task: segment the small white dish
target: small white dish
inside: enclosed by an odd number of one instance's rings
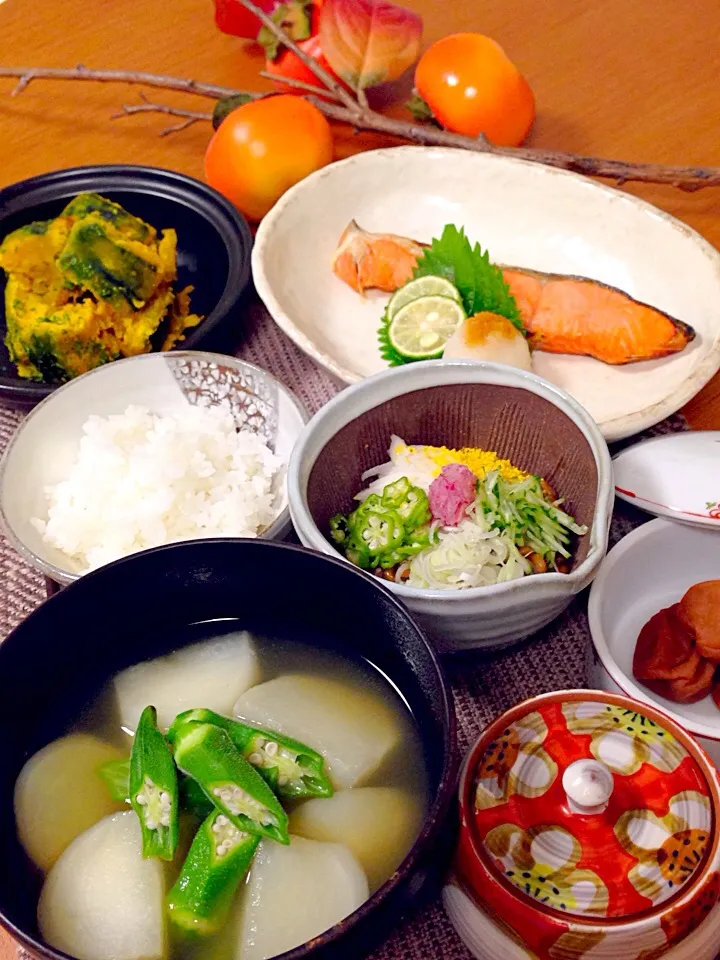
[[[615,486],[617,496],[651,514],[668,517],[679,522],[709,526],[720,532],[720,431],[689,431],[647,440],[626,449],[613,458]]]
[[[362,298],[332,274],[331,264],[342,231],[353,218],[367,231],[396,233],[427,243],[449,223],[464,227],[469,238],[488,250],[494,262],[548,272],[583,276],[605,282],[692,325],[697,338],[680,353],[668,358],[613,367],[590,358],[534,352],[534,371],[567,392],[590,412],[608,441],[629,437],[659,422],[687,403],[720,368],[720,254],[691,228],[637,198],[571,173],[526,161],[450,148],[406,146],[366,152],[321,169],[288,191],[261,223],[252,253],[254,284],[272,317],[296,344],[341,381],[351,384],[387,368],[378,348],[377,333],[387,296],[371,293]]]
[[[234,357],[194,351],[175,351],[131,357],[101,366],[63,385],[38,404],[19,426],[0,461],[0,521],[8,538],[21,555],[43,574],[60,585],[69,584],[81,575],[76,563],[58,549],[46,543],[31,519],[47,517],[46,487],[64,480],[75,461],[83,426],[90,415],[106,416],[123,413],[129,405],[145,407],[158,415],[177,413],[191,404],[222,405],[229,408],[238,429],[253,430],[287,464],[293,446],[309,417],[295,396],[266,371]],[[277,519],[259,535],[264,539],[281,540],[291,531],[285,472],[279,474],[276,493]]]
[[[632,663],[636,642],[641,629],[654,614],[680,600],[689,587],[701,581],[720,578],[720,549],[716,533],[705,528],[680,524],[663,519],[655,519],[634,530],[609,551],[601,565],[590,592],[588,614],[594,652],[588,678],[591,687],[623,693],[637,700],[660,708],[695,736],[716,763],[720,765],[720,711],[710,696],[694,704],[679,704],[658,696],[633,678]]]

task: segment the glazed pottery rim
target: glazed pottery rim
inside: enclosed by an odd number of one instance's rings
[[[598,485],[592,523],[587,533],[590,544],[587,556],[578,567],[567,574],[552,572],[537,574],[499,583],[459,590],[424,589],[390,581],[385,584],[394,593],[407,601],[435,601],[450,604],[486,597],[511,596],[521,590],[570,585],[572,594],[585,587],[584,579],[596,569],[605,553],[614,497],[611,460],[607,444],[595,422],[580,404],[558,387],[535,374],[506,365],[480,361],[459,359],[418,362],[380,372],[342,390],[313,415],[298,438],[291,454],[288,469],[288,497],[291,519],[298,535],[311,543],[312,549],[348,562],[322,534],[307,504],[307,483],[301,487],[303,459],[315,433],[322,430],[337,412],[352,404],[355,397],[370,397],[387,382],[421,379],[425,373],[427,382],[394,391],[390,396],[368,405],[351,417],[342,417],[342,423],[334,428],[307,470],[308,478],[321,452],[338,432],[359,417],[384,403],[419,389],[469,383],[476,383],[529,391],[551,403],[582,432],[594,457]],[[453,379],[453,371],[464,371],[469,377]],[[485,379],[487,374],[498,379]]]
[[[349,156],[315,172],[288,190],[263,220],[258,229],[251,257],[253,280],[256,290],[274,321],[298,347],[330,373],[346,384],[354,384],[365,380],[335,361],[329,353],[318,346],[302,330],[280,305],[265,272],[263,258],[286,208],[294,202],[297,194],[311,188],[338,169],[371,162],[378,162],[397,152],[418,153],[449,159],[467,155],[468,151],[455,147],[414,145],[409,144],[383,148]],[[535,161],[488,153],[473,153],[474,162],[529,168],[547,179],[567,179],[582,183],[603,195],[610,201],[622,201],[667,224],[717,261],[716,268],[720,274],[720,254],[697,230],[664,210],[647,201],[574,171],[540,165]],[[615,440],[631,437],[670,416],[690,401],[712,378],[720,368],[720,330],[715,337],[711,349],[692,374],[685,379],[672,394],[638,411],[602,422],[603,429]]]
[[[73,388],[80,381],[87,382],[87,378],[103,376],[107,370],[120,365],[133,363],[154,362],[170,358],[171,362],[187,360],[199,361],[208,365],[227,366],[257,374],[269,380],[277,390],[294,409],[300,418],[304,428],[309,421],[309,414],[295,394],[272,374],[255,364],[235,356],[196,350],[175,350],[164,352],[141,354],[121,359],[93,369],[59,386],[41,400],[18,424],[0,458],[0,528],[18,554],[43,575],[64,586],[90,575],[64,569],[38,556],[22,541],[8,521],[4,507],[4,488],[7,466],[13,451],[23,431],[36,415],[43,413],[58,395]],[[284,465],[285,475],[285,505],[268,527],[258,535],[257,540],[271,540],[290,523],[289,496],[287,485],[289,458]]]
[[[481,863],[485,871],[518,903],[547,917],[551,920],[567,923],[570,918],[567,913],[526,897],[497,870],[478,835],[473,818],[473,782],[478,763],[488,742],[496,730],[544,705],[561,702],[592,701],[637,709],[637,703],[628,695],[580,688],[551,691],[520,701],[494,719],[480,734],[463,761],[460,772],[459,803],[461,831],[466,831],[473,857]],[[669,899],[626,917],[589,916],[572,914],[571,924],[589,927],[619,927],[637,924],[665,914],[668,909],[678,909],[693,899],[697,889],[707,878],[707,867],[720,848],[720,825],[717,820],[720,807],[720,784],[714,772],[714,766],[700,746],[674,719],[653,705],[643,705],[643,713],[647,713],[650,719],[666,729],[670,725],[673,738],[678,740],[699,767],[709,791],[711,802],[713,843],[704,853],[701,868],[697,870],[686,887]],[[464,875],[461,881],[482,901],[482,895]]]
[[[720,710],[718,714],[718,726],[712,727],[677,713],[670,707],[661,706],[646,691],[622,670],[613,655],[602,628],[600,610],[606,581],[615,562],[638,545],[662,530],[668,530],[680,522],[661,516],[647,521],[624,537],[609,551],[591,587],[588,603],[588,614],[589,628],[593,647],[605,672],[621,689],[626,697],[658,710],[692,735],[720,743]],[[718,537],[718,532],[708,527],[695,524],[682,523],[683,527],[706,532],[711,536]]]
[[[29,213],[40,203],[59,198],[54,194],[68,183],[68,193],[61,199],[69,198],[83,190],[70,190],[74,182],[82,184],[84,190],[126,192],[154,196],[153,187],[177,191],[179,195],[163,199],[186,206],[211,226],[221,239],[228,256],[228,271],[222,291],[215,306],[194,329],[189,329],[179,346],[169,351],[152,350],[150,354],[175,353],[199,345],[219,328],[237,306],[247,289],[250,281],[253,238],[248,222],[223,195],[201,180],[180,172],[153,165],[111,163],[83,165],[42,173],[8,185],[0,190],[0,207],[11,201],[10,215],[27,209]],[[0,392],[10,400],[26,405],[51,395],[63,385],[33,381],[18,377],[0,376]],[[50,198],[42,198],[45,190],[53,191]],[[32,202],[24,202],[37,194],[41,195]],[[0,214],[0,226],[6,213]]]
[[[383,598],[405,622],[425,649],[439,684],[441,698],[442,764],[433,798],[424,817],[422,828],[408,853],[389,879],[351,914],[311,940],[277,956],[272,960],[311,960],[315,950],[332,944],[378,907],[397,887],[411,876],[428,848],[435,841],[445,825],[457,792],[459,766],[457,752],[457,724],[451,687],[439,655],[409,610],[386,587],[383,582],[358,568],[350,568],[350,574],[359,577],[379,592]],[[91,589],[94,581],[112,575],[116,568],[133,564],[137,558],[161,557],[166,553],[180,552],[196,548],[211,549],[213,544],[225,546],[252,544],[254,549],[280,550],[310,559],[312,563],[330,563],[338,569],[347,570],[349,566],[338,558],[323,555],[299,545],[267,540],[239,538],[214,538],[183,541],[161,546],[126,556],[86,574],[46,600],[15,627],[0,645],[0,664],[3,658],[3,649],[16,643],[19,630],[35,618],[41,608],[64,602],[64,598],[82,589]],[[27,949],[50,960],[79,960],[72,955],[38,940],[7,919],[0,909],[0,924]]]
[[[641,496],[616,485],[615,490],[616,496],[653,517],[664,518],[693,526],[714,529],[720,533],[720,516],[714,517],[710,514],[704,514],[680,508]],[[693,442],[693,438],[703,438],[715,434],[716,442],[720,443],[720,430],[697,430],[688,429],[646,438],[621,450],[612,457],[613,463],[637,447],[647,448],[656,444],[660,441],[675,440],[683,437],[685,442]]]

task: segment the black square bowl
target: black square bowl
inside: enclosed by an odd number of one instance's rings
[[[247,223],[232,204],[210,187],[186,175],[158,168],[132,165],[99,165],[74,168],[38,176],[12,185],[0,191],[0,242],[12,231],[31,222],[56,217],[73,197],[83,192],[95,192],[115,202],[159,230],[173,228],[177,233],[178,290],[192,284],[191,309],[205,318],[177,345],[181,349],[206,349],[209,344],[216,344],[233,324],[239,326],[240,303],[249,282],[252,236]],[[0,398],[13,406],[31,407],[55,389],[56,385],[35,382],[19,377],[5,347],[4,273],[0,270]]]

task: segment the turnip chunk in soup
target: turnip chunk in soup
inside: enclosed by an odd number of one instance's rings
[[[25,850],[38,867],[46,872],[76,837],[103,817],[124,809],[124,805],[112,800],[98,770],[106,763],[122,758],[122,751],[88,734],[80,733],[60,738],[33,755],[23,768],[15,786],[14,803],[18,834]]]
[[[158,859],[143,859],[140,825],[134,812],[128,811],[105,818],[75,839],[49,873],[42,891],[38,909],[38,921],[42,936],[50,945],[80,960],[162,960],[166,954],[163,866]]]
[[[248,636],[241,621],[194,623],[161,639],[157,649],[177,651],[111,676],[95,698],[78,706],[74,725],[28,761],[17,782],[16,812],[19,835],[39,864],[49,868],[38,906],[39,929],[46,942],[77,960],[267,960],[318,937],[355,912],[391,876],[417,839],[429,801],[422,740],[407,704],[385,677],[366,661],[307,643],[303,636]],[[238,739],[213,737],[195,769],[200,781],[179,778],[180,840],[171,862],[142,857],[141,820],[146,804],[127,809],[127,760],[140,711],[156,704],[162,728],[186,710],[210,711],[219,728],[233,713],[272,732],[259,748],[253,732],[230,725]],[[252,764],[279,756],[276,770],[292,770],[296,776],[275,781],[291,823],[289,845],[262,839],[251,861],[234,862],[230,822],[207,822],[208,802],[201,783],[235,757],[231,772],[248,810],[268,786],[255,771],[243,770],[237,750]],[[136,751],[154,785],[169,756],[160,738],[153,747]],[[306,755],[301,763],[294,748],[281,749],[282,734],[299,742]],[[110,759],[117,762],[100,777],[97,772]],[[282,794],[289,784],[301,792]],[[328,777],[336,791],[328,798]],[[176,759],[183,758],[175,736]]]
[[[273,729],[304,742],[322,754],[327,764],[329,775],[336,789],[352,788],[366,782],[401,740],[402,732],[397,714],[379,695],[328,678],[302,674],[287,674],[249,689],[235,704],[234,714],[245,722]]]
[[[188,646],[172,654],[128,668],[115,677],[113,685],[122,727],[130,733],[134,732],[142,710],[150,703],[157,708],[159,728],[167,731],[177,714],[189,709],[204,707],[221,714],[229,715],[237,698],[261,679],[261,672],[251,635],[245,632],[237,632],[232,634]]]
[[[355,856],[367,875],[372,893],[391,876],[409,852],[419,833],[424,811],[423,798],[408,791],[390,787],[362,787],[351,790],[338,791],[330,798],[311,799],[300,805],[290,815],[290,831],[294,834],[315,840],[345,844]]]
[[[290,845],[286,847],[268,840],[261,843],[252,866],[245,891],[239,940],[234,960],[267,960],[305,943],[323,933],[358,909],[369,896],[367,879],[356,859],[346,846],[292,837]]]

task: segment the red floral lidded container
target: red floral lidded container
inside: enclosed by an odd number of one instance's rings
[[[714,959],[720,934],[720,865],[718,772],[692,738],[663,713],[619,695],[583,690],[551,693],[517,705],[486,728],[464,764],[460,788],[461,831],[454,876],[445,891],[445,904],[454,923],[476,956],[562,960],[650,960],[655,957]]]

